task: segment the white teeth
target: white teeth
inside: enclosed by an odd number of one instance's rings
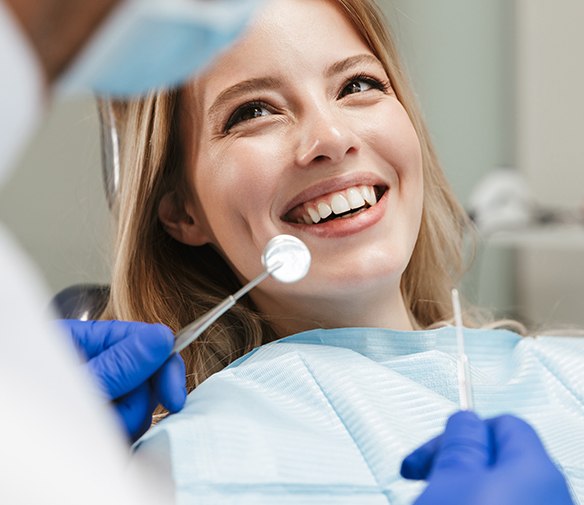
[[[367,202],[371,207],[377,203],[377,198],[373,186],[355,186],[341,192],[334,193],[329,199],[304,205],[304,214],[296,218],[299,224],[317,224],[322,220],[328,218],[333,213],[337,215],[344,214],[342,217],[350,217],[356,213],[348,213],[349,211],[363,208]]]
[[[331,201],[331,205],[332,211],[336,214],[341,214],[351,210],[349,203],[343,195],[339,194],[335,194]]]
[[[361,192],[363,197],[368,204],[372,206],[376,204],[377,200],[374,189],[372,187],[364,186],[362,187],[361,188]]]
[[[324,219],[331,215],[332,211],[331,207],[327,204],[323,202],[319,202],[321,203],[318,203],[317,208],[319,214],[322,219]]]
[[[319,214],[314,208],[308,206],[307,211],[311,219],[314,224],[318,223],[321,219],[320,215]],[[312,224],[311,223],[307,223],[310,224]]]
[[[348,198],[348,202],[352,210],[353,209],[360,208],[365,204],[365,200],[359,191],[355,188],[351,188],[348,192],[347,196]]]

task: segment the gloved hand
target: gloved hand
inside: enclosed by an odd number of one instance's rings
[[[564,477],[551,461],[536,433],[527,423],[515,417],[508,415],[482,421],[473,412],[463,411],[452,415],[443,434],[420,447],[403,460],[401,471],[402,476],[409,479],[426,479],[429,483],[427,488],[415,502],[416,505],[574,505]]]
[[[76,347],[82,352],[87,360],[86,365],[102,389],[113,402],[130,438],[133,442],[142,435],[150,426],[154,409],[160,403],[172,413],[176,412],[182,408],[186,398],[185,375],[185,365],[180,355],[175,355],[168,359],[172,350],[174,338],[169,328],[160,324],[113,321],[93,321],[61,320],[60,322],[70,334]]]

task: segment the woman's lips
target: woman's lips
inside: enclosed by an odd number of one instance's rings
[[[376,203],[372,205],[367,203],[358,209],[349,211],[340,215],[335,215],[331,210],[331,214],[326,218],[320,219],[318,223],[314,223],[310,217],[310,223],[306,223],[304,219],[293,221],[287,221],[290,226],[307,233],[326,238],[341,237],[352,235],[372,226],[382,219],[385,212],[387,203],[389,196],[389,188],[386,186],[374,186]],[[332,194],[331,199],[336,194]],[[330,196],[326,194],[326,199]],[[306,204],[304,204],[298,207],[302,207]]]
[[[284,221],[292,223],[311,225],[322,225],[327,222],[340,218],[346,219],[358,214],[375,205],[380,197],[389,189],[385,186],[379,186],[359,184],[342,190],[329,193],[308,201],[296,206],[283,217]]]

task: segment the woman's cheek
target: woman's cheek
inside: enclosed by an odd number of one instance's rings
[[[265,186],[272,187],[274,182],[279,178],[284,168],[289,165],[289,152],[282,143],[279,135],[268,134],[250,138],[240,139],[239,145],[235,146],[228,161],[232,173],[237,175],[237,181],[238,187],[251,187],[260,190]]]

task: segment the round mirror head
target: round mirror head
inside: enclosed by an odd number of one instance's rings
[[[301,280],[307,273],[309,269],[311,261],[311,257],[310,252],[305,244],[299,238],[289,235],[284,234],[276,236],[270,240],[264,249],[262,256],[262,263],[271,276],[277,280],[284,283],[292,283]]]

